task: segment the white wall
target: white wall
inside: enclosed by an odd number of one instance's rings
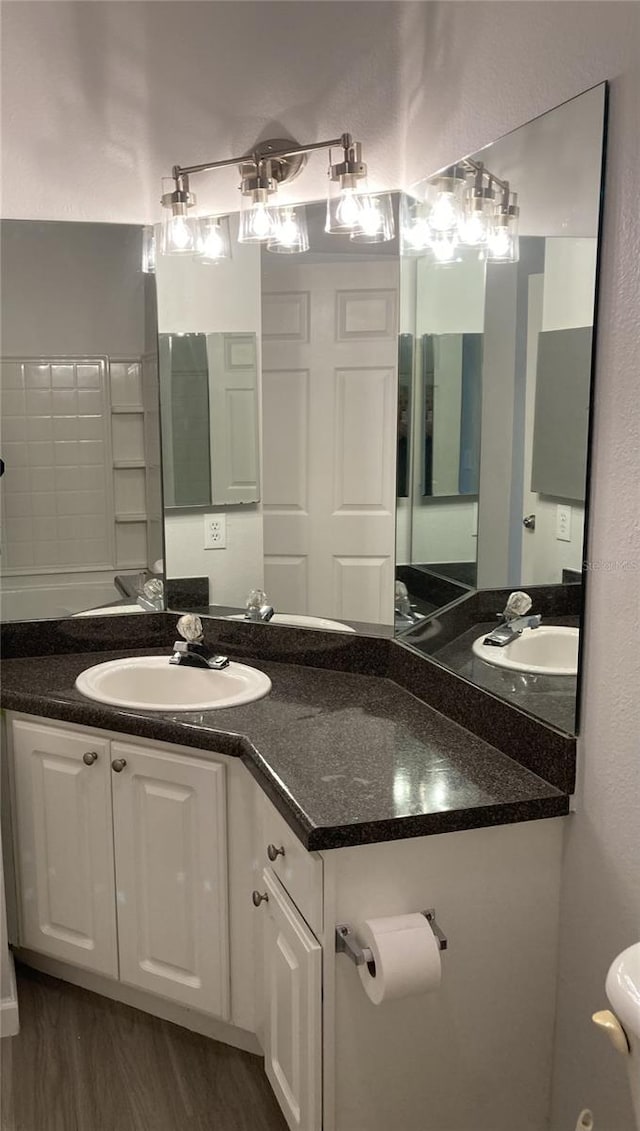
[[[595,563],[630,563],[594,571],[589,575],[579,789],[566,847],[552,1131],[572,1129],[582,1105],[590,1104],[603,1131],[630,1131],[632,1125],[623,1064],[591,1024],[590,1013],[604,1002],[603,983],[610,958],[640,936],[638,697],[640,658],[637,641],[640,486],[639,332],[638,295],[640,286],[639,5],[621,2],[486,2],[453,3],[286,4],[5,4],[4,207],[6,215],[140,221],[157,218],[158,177],[176,160],[186,162],[240,148],[275,121],[301,137],[327,135],[348,126],[368,141],[371,168],[390,185],[414,182],[603,79],[612,80],[597,365],[590,558]],[[320,196],[324,186],[324,162],[320,161],[294,185],[301,196]],[[233,102],[219,95],[233,88]]]
[[[258,352],[258,391],[260,396],[260,348],[261,326],[260,273],[260,245],[237,244],[237,217],[231,217],[232,258],[215,265],[206,265],[188,256],[157,256],[156,276],[158,293],[158,325],[160,333],[177,333],[256,332]],[[204,550],[203,511],[167,511],[165,519],[165,543],[166,571],[169,578],[204,576],[209,578],[211,603],[243,606],[248,590],[263,585],[264,572],[261,505],[253,506],[208,508],[207,513],[226,513],[226,549]]]

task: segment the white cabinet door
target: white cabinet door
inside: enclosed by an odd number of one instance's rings
[[[269,868],[264,869],[263,880],[269,901],[263,906],[266,913],[264,928],[265,1070],[291,1131],[321,1131],[321,1034],[322,1002],[321,979],[321,947]]]
[[[113,742],[111,751],[118,924],[121,980],[222,1018],[229,1016],[227,875],[224,765],[148,750],[125,743]]]
[[[109,741],[95,736],[88,738],[77,732],[16,720],[12,724],[16,813],[16,839],[20,882],[21,942],[24,946],[114,978],[118,977],[109,758]]]

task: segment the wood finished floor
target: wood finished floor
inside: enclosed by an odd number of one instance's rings
[[[260,1059],[131,1008],[24,967],[17,968],[21,1030],[18,1036],[0,1041],[1,1131],[286,1131],[286,1125],[267,1082]]]

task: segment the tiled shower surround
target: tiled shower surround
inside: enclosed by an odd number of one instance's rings
[[[155,493],[155,478],[159,478],[159,468],[147,469],[150,462],[145,443],[145,407],[143,403],[143,358],[119,359],[103,357],[2,359],[0,372],[2,456],[5,462],[2,491],[3,613],[10,620],[15,596],[26,583],[40,589],[43,603],[42,615],[56,615],[61,599],[71,612],[118,597],[111,590],[111,576],[115,570],[145,568],[154,549],[148,545],[149,496]],[[47,605],[46,589],[51,592],[50,609]]]

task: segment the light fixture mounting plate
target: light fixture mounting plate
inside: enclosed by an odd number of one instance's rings
[[[297,177],[307,163],[307,153],[299,153],[284,157],[272,157],[272,154],[285,151],[290,148],[294,148],[299,144],[293,138],[267,139],[256,144],[253,151],[258,160],[271,159],[271,177],[279,184],[291,181]],[[241,176],[252,175],[245,172],[245,165],[240,165]]]

